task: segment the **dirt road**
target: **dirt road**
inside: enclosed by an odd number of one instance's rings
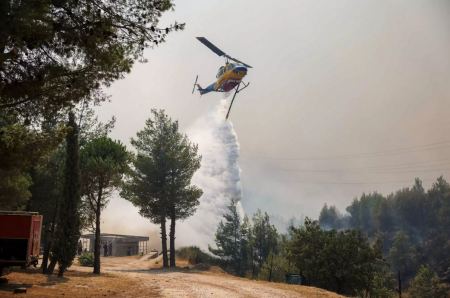
[[[224,297],[228,298],[235,297],[331,297],[342,297],[336,294],[315,288],[250,280],[231,276],[214,267],[204,270],[189,269],[185,268],[174,271],[159,270],[161,260],[146,260],[136,257],[108,257],[102,259],[102,276],[95,276],[90,273],[91,268],[76,266],[72,266],[70,270],[62,280],[55,277],[47,277],[32,270],[13,272],[8,276],[9,285],[0,286],[0,297],[7,297],[23,295],[29,297]],[[12,295],[12,289],[21,285],[28,287],[27,294]],[[186,268],[186,263],[181,261],[178,265]]]

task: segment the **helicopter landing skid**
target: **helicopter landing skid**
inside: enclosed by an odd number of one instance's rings
[[[246,84],[243,82],[241,83],[240,83],[236,86],[235,91],[227,113],[226,116],[226,120],[228,119],[233,103],[237,94],[249,86],[250,82]],[[243,85],[243,87],[241,89],[240,87],[242,83]]]
[[[194,85],[193,86],[192,94],[194,94],[195,88],[197,86],[198,76],[197,74]]]

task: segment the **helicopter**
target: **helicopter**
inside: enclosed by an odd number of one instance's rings
[[[202,88],[198,83],[198,75],[197,75],[192,92],[193,94],[196,86],[201,96],[210,92],[229,92],[233,90],[235,91],[225,118],[228,119],[234,100],[237,94],[249,86],[249,83],[245,83],[241,80],[246,76],[248,70],[251,66],[230,56],[221,50],[207,39],[204,37],[196,37],[199,41],[220,57],[225,57],[225,65],[220,67],[216,76],[216,81],[205,88]]]

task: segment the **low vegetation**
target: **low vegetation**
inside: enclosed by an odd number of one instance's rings
[[[78,257],[78,261],[81,266],[90,267],[94,267],[94,254],[90,252],[84,252]]]
[[[187,260],[189,263],[193,265],[200,264],[219,265],[220,260],[204,252],[199,248],[195,246],[190,246],[188,247],[183,247],[179,249],[177,249],[176,253],[179,258]]]

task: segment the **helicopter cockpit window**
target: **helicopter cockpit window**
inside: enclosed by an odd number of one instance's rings
[[[217,78],[221,76],[224,72],[225,68],[224,66],[221,66],[218,71],[217,75],[216,76]]]

